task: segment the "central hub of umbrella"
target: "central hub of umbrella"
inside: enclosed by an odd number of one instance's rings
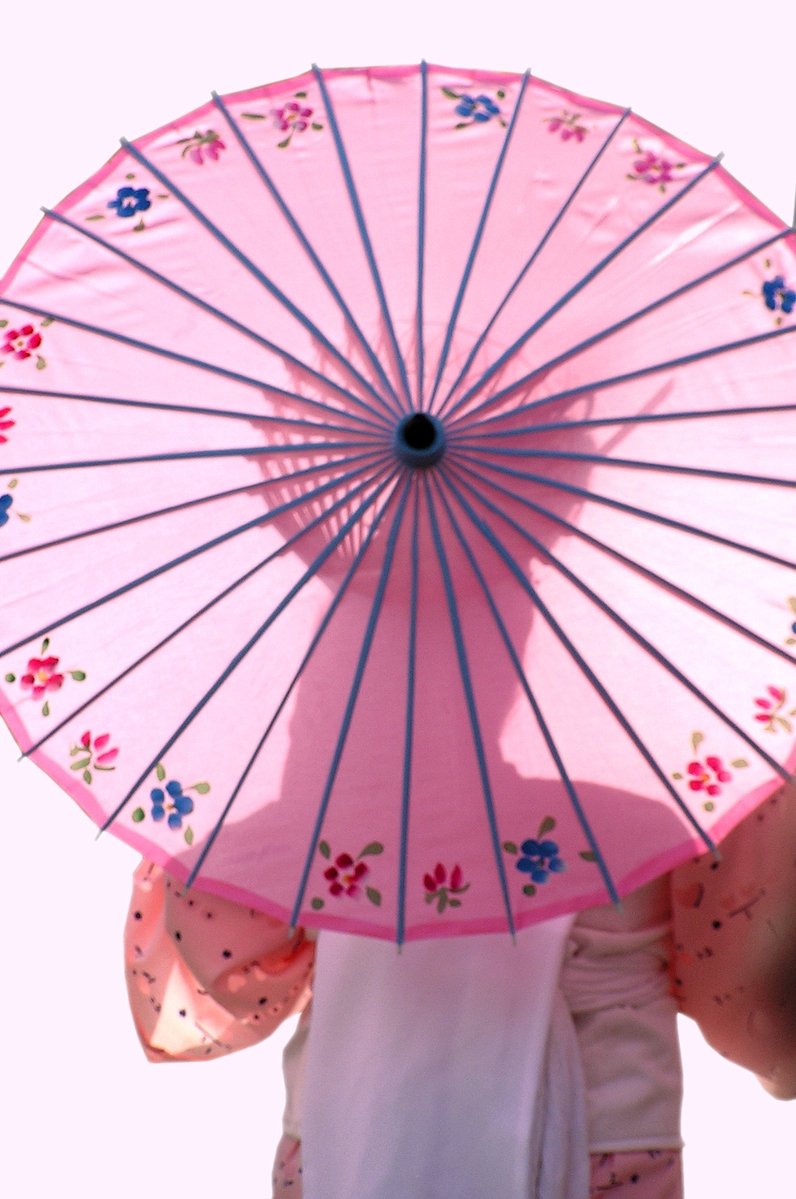
[[[431,414],[422,412],[413,412],[402,419],[395,430],[394,447],[400,459],[408,465],[416,467],[428,467],[439,461],[445,451],[445,435],[444,428],[440,420]]]

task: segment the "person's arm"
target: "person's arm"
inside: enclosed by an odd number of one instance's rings
[[[129,998],[137,1031],[147,1056],[153,1061],[202,1060],[231,1052],[263,1040],[290,1015],[302,1009],[309,999],[315,944],[300,930],[290,930],[287,925],[264,914],[195,890],[183,895],[183,886],[152,863],[143,862],[135,872],[133,893],[125,933],[125,959]]]
[[[727,1058],[755,1072],[771,1095],[784,1099],[796,1098],[796,786],[790,783],[745,819],[721,844],[721,860],[717,862],[708,854],[677,869],[672,875],[674,934],[674,987],[682,1012],[695,1019],[707,1041]]]

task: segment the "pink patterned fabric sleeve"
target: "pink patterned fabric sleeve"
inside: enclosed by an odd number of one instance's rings
[[[675,870],[673,877],[674,961],[674,987],[682,1012],[696,1020],[708,1042],[724,1056],[757,1073],[768,1090],[779,1098],[796,1098],[796,786],[791,784],[781,789],[747,818],[721,844],[721,861],[708,854]]]
[[[135,872],[133,894],[125,932],[125,959],[129,998],[137,1031],[148,1058],[153,1061],[200,1060],[232,1052],[263,1040],[290,1015],[302,1009],[309,1000],[315,946],[300,929],[292,932],[287,925],[264,914],[200,892],[183,893],[182,886],[155,865],[144,861]]]

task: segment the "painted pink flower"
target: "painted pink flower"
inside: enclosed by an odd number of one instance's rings
[[[787,693],[784,689],[774,686],[766,687],[767,695],[755,698],[754,703],[761,710],[755,714],[755,720],[765,725],[765,731],[775,733],[781,729],[789,733],[793,731],[793,725],[789,717],[796,715],[796,708],[792,708],[786,714],[783,710],[787,701]]]
[[[707,756],[703,762],[693,760],[687,767],[687,773],[690,777],[688,783],[689,789],[696,792],[703,791],[713,797],[721,793],[720,783],[726,783],[732,780],[732,774],[724,766],[721,758],[714,756]]]
[[[35,350],[41,345],[42,339],[41,334],[35,330],[34,325],[28,324],[16,329],[7,329],[4,334],[4,342],[0,349],[3,353],[10,354],[14,359],[23,360],[30,358]]]
[[[436,902],[438,912],[443,913],[448,906],[456,908],[462,906],[461,900],[453,897],[464,894],[469,888],[470,884],[465,882],[462,869],[459,864],[454,865],[449,875],[446,867],[441,863],[437,863],[433,871],[425,874],[423,878],[423,883],[426,894],[425,899],[427,903]]]
[[[278,128],[282,131],[302,132],[309,126],[309,119],[313,114],[313,109],[303,105],[296,101],[290,101],[281,108],[273,111]]]
[[[20,683],[23,688],[31,691],[33,698],[37,699],[48,692],[59,690],[65,681],[65,675],[56,671],[60,659],[56,657],[50,656],[46,658],[31,658],[28,663],[28,673],[20,677]]]
[[[4,444],[8,439],[3,435],[5,431],[15,426],[15,422],[12,420],[6,419],[12,410],[9,406],[0,408],[0,444]]]
[[[98,736],[92,741],[91,733],[87,731],[80,739],[80,744],[83,749],[94,752],[94,766],[98,769],[110,769],[118,756],[120,750],[109,746],[110,734],[106,733]]]
[[[324,871],[324,876],[330,883],[329,890],[332,895],[337,896],[344,894],[351,896],[359,895],[361,882],[369,872],[368,866],[362,861],[356,862],[350,854],[342,853],[337,856],[333,865]]]
[[[562,141],[567,141],[572,138],[581,143],[588,133],[587,128],[579,123],[580,114],[567,111],[563,111],[560,115],[553,118],[548,118],[548,132],[553,133],[559,133]]]
[[[638,142],[634,142],[635,150],[639,157],[633,162],[633,172],[628,175],[629,180],[642,181],[652,186],[656,186],[662,191],[666,191],[666,185],[675,179],[674,172],[683,169],[686,164],[682,162],[676,163],[649,150],[643,152]]]
[[[226,146],[219,134],[210,128],[204,132],[196,131],[192,137],[180,139],[177,143],[183,147],[181,153],[182,157],[187,157],[196,164],[202,165],[206,160],[215,161],[219,159],[221,152],[225,150]]]

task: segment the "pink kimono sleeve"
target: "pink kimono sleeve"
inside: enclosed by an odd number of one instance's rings
[[[677,869],[673,874],[674,986],[682,1011],[697,1021],[707,1041],[722,1055],[754,1071],[769,1092],[780,1098],[796,1098],[796,786],[785,786],[742,822],[722,843],[720,862],[708,854]]]
[[[309,1000],[315,946],[300,929],[292,932],[288,926],[267,915],[200,892],[183,893],[183,887],[157,866],[144,861],[135,872],[133,893],[125,933],[125,961],[129,998],[138,1034],[149,1060],[200,1060],[226,1054],[263,1040],[287,1017],[302,1009]]]

